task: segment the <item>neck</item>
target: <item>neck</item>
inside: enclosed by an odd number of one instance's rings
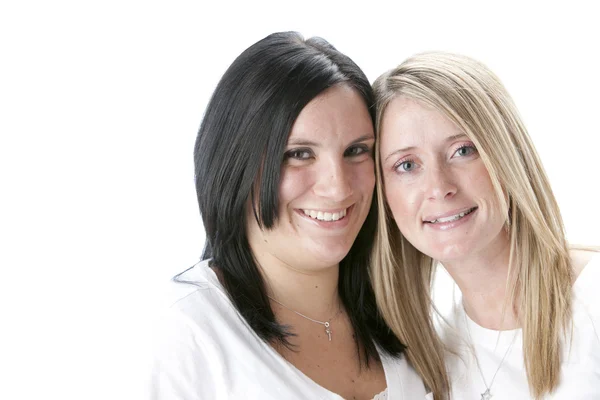
[[[489,329],[500,330],[507,330],[519,327],[518,319],[515,310],[515,305],[507,291],[507,283],[509,267],[510,245],[507,235],[501,237],[483,251],[466,258],[458,260],[441,261],[443,265],[459,287],[462,293],[463,305],[468,316],[479,325]]]
[[[324,321],[330,319],[340,306],[338,287],[339,265],[335,265],[328,268],[312,271],[308,269],[300,269],[285,263],[271,255],[262,255],[256,259],[266,284],[267,295],[279,302],[288,308],[316,319]]]

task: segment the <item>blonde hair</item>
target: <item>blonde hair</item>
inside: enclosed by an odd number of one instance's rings
[[[569,331],[571,319],[571,289],[574,278],[563,224],[559,209],[541,162],[511,98],[498,78],[484,65],[468,57],[440,52],[417,54],[381,76],[374,83],[377,105],[376,126],[379,136],[383,116],[390,101],[400,95],[432,106],[453,122],[473,141],[488,172],[502,210],[507,217],[506,225],[510,235],[510,257],[505,306],[513,306],[522,326],[524,361],[531,394],[537,399],[553,391],[559,383],[561,356],[561,340]],[[437,398],[449,396],[449,382],[443,362],[443,345],[434,331],[430,290],[436,261],[415,249],[403,236],[395,224],[385,201],[378,144],[376,154],[378,204],[380,211],[371,269],[377,301],[388,324],[408,348],[407,356]]]

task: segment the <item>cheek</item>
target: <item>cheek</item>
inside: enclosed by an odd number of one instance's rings
[[[477,169],[474,170],[470,175],[469,179],[464,182],[464,186],[470,190],[478,197],[482,199],[487,203],[493,205],[492,211],[499,211],[500,206],[488,172],[482,162],[481,162]]]
[[[488,172],[484,165],[482,160],[479,159],[477,163],[472,167],[464,171],[461,171],[461,175],[465,176],[469,176],[468,180],[472,182],[476,183],[476,187],[481,188],[482,191],[488,191],[493,192],[492,182]]]
[[[299,197],[311,188],[314,182],[315,175],[311,169],[301,168],[283,168],[279,188],[279,205],[280,213],[284,213],[288,205],[288,203]]]
[[[487,227],[493,236],[497,230],[502,228],[507,218],[502,212],[501,205],[497,197],[487,170],[482,161],[475,170],[474,168],[472,173],[468,175],[469,179],[464,181],[464,186],[468,192],[470,197],[478,199],[483,205],[483,207],[487,214]]]
[[[374,165],[373,161],[367,161],[356,165],[353,169],[353,176],[352,183],[355,190],[359,190],[364,193],[372,193],[375,187],[376,180],[375,175]]]
[[[418,212],[420,191],[410,185],[402,185],[393,179],[386,179],[385,190],[385,194],[386,200],[392,212],[394,218],[401,229],[403,224],[411,221],[415,219]]]

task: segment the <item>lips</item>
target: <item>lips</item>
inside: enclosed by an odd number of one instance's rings
[[[459,210],[454,210],[446,213],[433,216],[428,216],[424,218],[423,223],[433,224],[446,223],[457,221],[477,210],[477,207],[470,208]]]

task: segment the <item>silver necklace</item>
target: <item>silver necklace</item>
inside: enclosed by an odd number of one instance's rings
[[[329,341],[333,340],[332,339],[330,326],[330,322],[338,316],[341,312],[341,308],[339,309],[337,313],[328,320],[326,321],[319,321],[311,318],[307,316],[288,307],[280,302],[269,296],[266,296],[270,299],[285,308],[310,321],[323,325],[325,328],[325,332],[328,336]]]
[[[463,309],[465,322],[469,339],[473,352],[477,367],[483,382],[487,389],[481,394],[481,400],[488,400],[492,398],[491,389],[497,374],[502,366],[515,341],[518,332],[515,332],[512,339],[510,344],[504,354],[491,380],[489,385],[488,385],[482,370],[477,354],[474,343],[471,336],[470,329],[467,319],[466,310]],[[501,332],[499,331],[498,336]]]

